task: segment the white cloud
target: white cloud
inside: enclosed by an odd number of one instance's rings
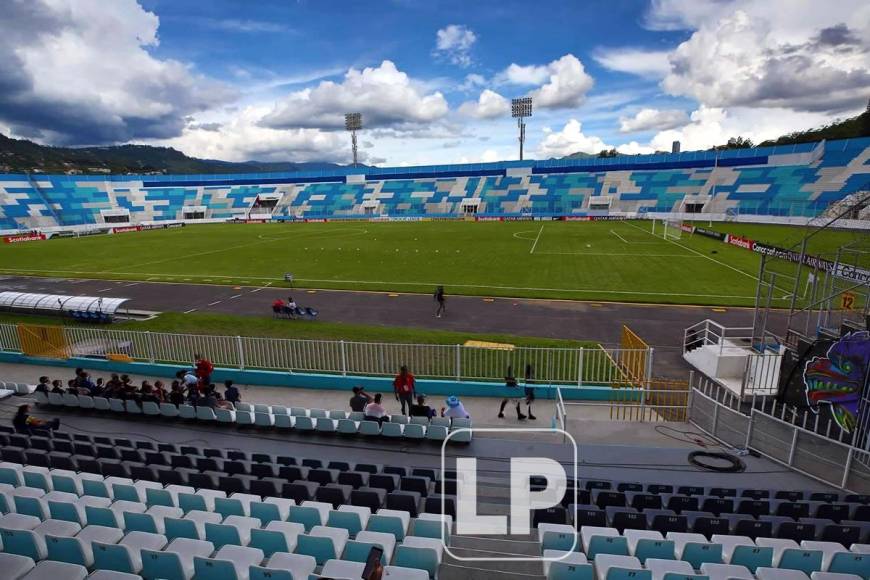
[[[599,64],[611,70],[633,74],[640,76],[654,78],[662,78],[670,72],[669,51],[653,51],[628,47],[618,48],[599,48],[594,52],[593,57]]]
[[[351,161],[350,141],[343,133],[322,131],[317,129],[306,128],[277,130],[260,125],[259,121],[270,109],[266,106],[249,106],[237,112],[223,122],[199,123],[189,125],[183,135],[169,140],[161,140],[160,144],[174,147],[196,157],[232,161],[260,160],[265,161],[329,161],[346,164]],[[365,147],[360,153],[361,160],[366,160],[368,154]]]
[[[482,91],[477,101],[470,101],[462,103],[459,108],[459,113],[463,115],[480,119],[490,119],[505,116],[510,113],[510,103],[505,97],[491,90],[487,89]]]
[[[648,145],[643,145],[635,141],[631,141],[631,142],[617,146],[616,149],[618,153],[625,155],[645,155],[655,153],[656,149]]]
[[[572,54],[568,54],[553,62],[548,65],[548,79],[543,86],[531,93],[537,107],[557,109],[577,107],[584,102],[586,94],[592,87],[594,83],[592,77],[587,74],[581,61]]]
[[[544,65],[518,65],[513,63],[495,77],[495,84],[532,85],[539,85],[544,83],[549,77],[550,72],[548,66]]]
[[[672,129],[684,125],[689,119],[688,115],[682,110],[662,110],[650,108],[643,108],[632,117],[620,117],[620,132],[626,133],[639,132],[651,130],[663,130]]]
[[[597,136],[587,136],[582,131],[582,125],[577,119],[570,119],[560,131],[554,131],[549,128],[543,130],[545,135],[538,148],[538,157],[543,158],[560,158],[578,152],[595,154],[605,149],[612,149]]]
[[[187,116],[225,103],[236,95],[228,87],[197,74],[187,65],[176,60],[156,58],[150,51],[158,42],[159,17],[143,9],[135,0],[11,0],[3,3],[3,33],[0,37],[0,117],[16,135],[56,144],[98,144],[147,138],[171,137],[181,133]]]
[[[444,28],[438,30],[436,34],[436,43],[435,54],[446,58],[453,64],[463,67],[469,67],[472,63],[470,52],[477,39],[476,34],[466,26],[462,25],[451,24]]]
[[[471,91],[484,86],[488,83],[487,79],[482,75],[476,73],[472,73],[467,75],[462,83],[457,87],[461,91]]]
[[[288,128],[317,128],[327,130],[335,130],[344,128],[344,112],[362,112],[364,128],[393,127],[433,122],[445,116],[448,111],[448,104],[440,91],[426,94],[422,87],[405,73],[398,70],[393,62],[386,60],[377,67],[368,67],[362,70],[350,68],[341,82],[323,81],[316,86],[291,93],[276,104],[273,110],[263,117],[261,124],[266,127],[277,129]]]

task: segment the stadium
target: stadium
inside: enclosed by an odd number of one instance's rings
[[[112,156],[115,145],[68,149],[51,142],[68,124],[48,120],[38,143],[0,153],[0,450],[0,577],[12,579],[264,580],[268,579],[811,580],[870,580],[870,135],[836,133],[769,144],[635,154],[616,151],[529,161],[522,151],[533,103],[553,115],[546,84],[511,102],[519,133],[519,160],[422,165],[357,162],[366,138],[387,140],[410,121],[387,125],[360,100],[362,113],[328,109],[329,119],[344,117],[353,164],[314,163],[291,170],[229,172],[229,162],[186,158],[218,169],[206,173],[104,170],[90,155]],[[438,31],[434,60],[472,71],[475,35],[452,25]],[[274,34],[260,21],[221,19],[221,32]],[[25,116],[0,96],[0,120],[23,136]],[[346,85],[325,81],[301,90],[309,100],[325,87],[339,95]],[[409,135],[402,146],[423,157],[440,155]],[[22,150],[42,154],[43,164],[20,170]],[[66,171],[40,169],[67,151]],[[204,129],[230,146],[224,127]],[[150,146],[134,145],[143,160]]]

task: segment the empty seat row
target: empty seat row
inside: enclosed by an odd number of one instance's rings
[[[439,417],[432,419],[399,415],[391,416],[389,421],[382,424],[376,421],[365,420],[363,413],[351,413],[341,410],[308,409],[239,403],[232,409],[216,408],[183,404],[177,406],[171,403],[139,402],[132,400],[111,399],[83,395],[35,392],[36,404],[68,408],[110,412],[149,417],[209,422],[248,427],[348,435],[379,436],[404,439],[444,441],[452,431],[457,432],[448,438],[451,443],[467,443],[471,442],[471,420],[459,418],[452,419]]]

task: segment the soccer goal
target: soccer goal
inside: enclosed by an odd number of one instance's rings
[[[678,240],[682,238],[683,228],[682,229],[683,224],[682,220],[672,219],[654,219],[652,227],[652,234],[667,240]]]

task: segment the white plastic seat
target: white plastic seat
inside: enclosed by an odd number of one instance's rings
[[[588,567],[591,576],[592,566],[584,553],[575,551],[569,552],[566,557],[566,552],[557,550],[543,550],[543,559],[544,574],[548,579],[561,578],[568,578],[572,577],[572,571],[576,570],[580,567]]]
[[[274,577],[273,571],[285,571],[290,573],[292,579],[306,579],[313,574],[317,564],[315,558],[307,555],[292,553],[277,553],[269,559],[267,567],[251,567],[251,577],[257,580]],[[279,576],[283,579],[287,576]]]
[[[111,406],[109,401],[110,400],[104,397],[94,397],[94,408],[99,411],[107,411],[111,410]]]
[[[756,544],[761,547],[769,547],[773,549],[773,567],[778,568],[800,569],[805,570],[807,574],[821,570],[824,553],[820,550],[809,549],[800,546],[794,540],[773,538],[756,538]],[[755,574],[758,575],[758,569]]]
[[[178,414],[179,418],[187,420],[191,420],[196,419],[197,415],[196,412],[196,408],[191,405],[183,404],[178,406]]]
[[[185,580],[190,580],[194,573],[194,557],[209,557],[214,551],[214,547],[211,542],[184,538],[176,538],[164,550],[158,551],[147,549],[141,549],[143,568],[143,576],[147,578],[181,578]]]
[[[232,515],[225,518],[222,523],[218,524],[208,523],[204,524],[205,529],[206,539],[218,548],[228,544],[246,546],[250,543],[251,530],[260,528],[260,523],[259,519],[243,516]]]
[[[178,406],[170,403],[160,403],[160,415],[164,417],[171,418],[175,418],[179,416],[179,410]]]
[[[652,580],[664,580],[666,574],[670,573],[690,576],[694,575],[694,570],[691,564],[682,560],[672,560],[652,558],[648,558],[644,564],[644,567],[651,572]]]
[[[620,555],[628,555],[628,548],[626,538],[621,537],[615,528],[611,528],[591,526],[583,526],[580,531],[583,552],[590,558],[596,558],[599,552]]]
[[[805,573],[798,570],[762,567],[756,570],[756,576],[757,580],[809,580],[809,577]]]
[[[199,557],[194,558],[194,567],[197,580],[248,580],[250,567],[260,565],[264,558],[263,552],[255,548],[231,545],[227,545],[220,548],[215,555],[209,558]]]
[[[216,419],[219,423],[223,423],[228,424],[236,423],[237,419],[236,411],[231,409],[227,409],[218,407],[214,409]]]
[[[709,580],[755,580],[755,577],[749,569],[742,565],[726,564],[703,563],[700,570],[703,575],[708,576]]]
[[[828,572],[817,572],[819,571],[811,573],[811,580],[865,580],[860,576],[855,574]]]
[[[118,543],[108,544],[93,542],[94,559],[96,568],[138,574],[143,568],[142,551],[147,550],[158,552],[167,546],[167,538],[163,535],[137,531],[127,533]]]
[[[340,528],[332,528],[325,526],[314,526],[308,534],[297,537],[297,553],[307,554],[315,557],[318,563],[324,563],[329,560],[340,558],[344,550],[345,545],[349,538],[349,534],[347,530]]]
[[[0,569],[9,580],[18,580],[35,567],[34,560],[28,557],[0,552]]]
[[[429,576],[427,572],[423,570],[412,569],[394,566],[385,566],[384,569],[383,577],[392,580],[428,580]]]
[[[217,418],[214,409],[210,407],[204,405],[196,406],[196,418],[201,421],[212,422],[217,420]]]
[[[185,493],[179,493],[179,507],[186,511],[195,510],[214,511],[215,501],[216,498],[225,498],[227,494],[223,491],[206,489],[198,489],[195,493],[191,494]]]
[[[90,396],[86,395],[78,395],[78,406],[83,409],[89,409],[87,410],[95,409],[95,405],[94,398]]]
[[[85,567],[77,565],[47,560],[39,563],[30,571],[22,577],[22,580],[82,580],[87,577],[88,572]]]
[[[354,541],[376,545],[382,548],[384,552],[384,560],[386,564],[390,563],[397,542],[395,536],[389,533],[368,531],[360,531]]]
[[[632,556],[608,554],[598,554],[594,560],[594,564],[595,570],[598,580],[607,580],[609,571],[613,568],[617,568],[625,570],[641,570],[643,569],[639,560]]]
[[[171,540],[177,537],[185,537],[193,539],[205,539],[205,523],[213,523],[217,524],[221,522],[223,518],[219,513],[197,510],[191,510],[181,518],[168,517],[164,519],[164,523],[167,537]]]
[[[305,529],[302,524],[283,521],[271,521],[263,529],[252,529],[249,546],[261,549],[267,557],[271,557],[274,553],[289,552],[294,552],[299,536],[305,534]]]
[[[97,542],[104,544],[114,544],[122,539],[123,533],[120,529],[94,525],[90,525],[84,528],[74,536],[70,537],[66,536],[59,537],[46,535],[47,550],[49,559],[90,567],[94,564],[93,543]]]
[[[827,571],[829,568],[836,554],[846,552],[848,555],[849,551],[841,544],[836,542],[814,541],[808,541],[806,540],[801,542],[801,547],[810,550],[821,551],[823,555],[822,562],[821,571]],[[870,566],[870,558],[868,558],[868,566]]]
[[[442,560],[443,546],[441,539],[407,536],[396,549],[395,557],[393,561],[394,565],[427,570],[431,578],[436,578]]]
[[[705,562],[718,563],[722,563],[722,545],[709,542],[703,534],[693,533],[669,532],[665,538],[674,542],[675,554],[677,559],[684,560],[690,563],[694,568],[698,569]]]
[[[549,550],[570,551],[578,549],[580,540],[573,526],[563,524],[545,523],[540,523],[537,528],[538,534],[538,541],[540,542],[542,550]]]
[[[254,425],[258,427],[269,428],[275,425],[275,417],[271,413],[258,411],[254,413]]]
[[[637,530],[625,529],[623,534],[627,541],[629,554],[636,557],[644,564],[648,558],[661,559],[673,559],[675,556],[675,549],[674,542],[663,537],[660,532],[651,530]]]
[[[292,429],[295,424],[295,417],[285,414],[274,414],[275,423],[275,427],[282,429]]]
[[[323,567],[320,576],[327,578],[347,578],[352,579],[361,578],[366,564],[359,562],[354,562],[334,559],[326,562]]]
[[[142,577],[137,574],[132,574],[108,570],[96,570],[87,577],[87,580],[142,580]]]
[[[152,401],[143,401],[142,404],[142,411],[144,415],[149,416],[160,416],[161,414],[160,404]],[[80,401],[81,403],[81,396]]]

